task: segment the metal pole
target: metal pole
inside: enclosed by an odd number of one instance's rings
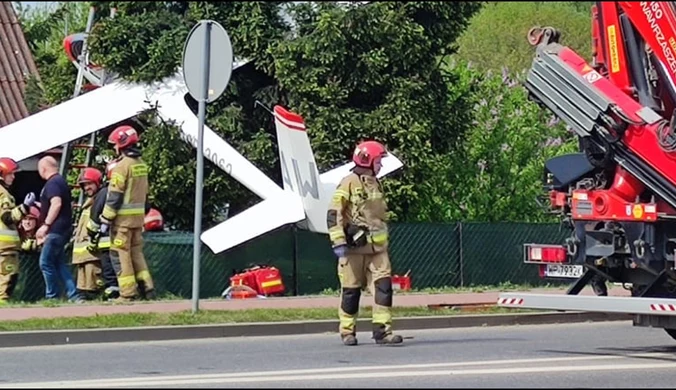
[[[200,260],[201,243],[200,238],[201,233],[203,182],[203,168],[204,164],[203,147],[204,126],[206,113],[206,103],[208,96],[208,91],[210,67],[210,38],[211,22],[207,22],[205,26],[205,32],[203,58],[203,76],[201,92],[201,96],[198,100],[198,118],[197,157],[197,167],[195,185],[194,237],[193,266],[192,312],[196,313],[199,309]]]

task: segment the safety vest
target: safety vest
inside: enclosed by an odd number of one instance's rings
[[[327,222],[330,238],[334,246],[346,243],[344,227],[350,224],[368,228],[367,242],[376,246],[386,246],[388,241],[388,227],[386,221],[387,205],[384,198],[382,187],[376,177],[369,175],[359,175],[355,173],[351,173],[340,182],[333,195],[329,208]]]
[[[91,251],[93,246],[88,231],[87,226],[90,216],[91,209],[93,204],[93,198],[89,198],[83,205],[79,221],[74,233],[74,237],[72,257],[72,264],[80,264],[96,260],[98,260],[102,250],[103,251],[109,250],[110,246],[110,237],[106,236],[100,237],[96,250]]]
[[[149,188],[148,177],[148,167],[143,161],[141,157],[123,156],[116,165],[112,168],[106,203],[103,210],[102,217],[112,222],[114,226],[133,228],[142,228],[144,224],[145,210],[146,201]]]
[[[21,239],[15,225],[20,222],[24,215],[23,209],[23,205],[16,206],[14,198],[4,186],[0,185],[0,214],[4,214],[5,212],[9,211],[14,224],[11,226],[7,226],[0,217],[0,252],[17,251],[19,250],[21,243]]]

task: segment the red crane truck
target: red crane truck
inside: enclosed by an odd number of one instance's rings
[[[579,139],[579,152],[552,158],[545,163],[545,185],[549,206],[571,230],[570,236],[559,245],[524,244],[524,262],[538,266],[542,278],[575,278],[565,295],[502,293],[497,304],[503,307],[625,313],[633,315],[635,326],[661,327],[676,340],[676,272],[674,268],[676,244],[676,8],[673,2],[597,2],[592,8],[592,62],[588,63],[573,50],[559,43],[560,33],[552,27],[530,29],[528,40],[536,49],[536,54],[524,85],[533,101],[548,109],[566,123]],[[631,296],[621,297],[607,296],[606,282],[621,284],[631,291]],[[588,283],[594,288],[595,296],[577,295]]]

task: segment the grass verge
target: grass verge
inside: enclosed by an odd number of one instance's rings
[[[558,283],[549,283],[541,285],[519,284],[505,282],[495,285],[474,285],[462,287],[415,288],[408,291],[397,291],[395,295],[422,294],[442,294],[465,293],[478,293],[496,291],[502,292],[511,291],[526,291],[534,289],[541,289],[560,290],[568,288],[567,284],[563,282]],[[62,307],[76,305],[65,300],[41,300],[36,302],[11,301],[4,305],[0,306],[0,310],[5,307],[9,308],[24,307]],[[141,304],[173,301],[180,300],[189,300],[189,298],[179,296],[169,293],[160,295],[156,301],[139,301],[134,304]],[[302,295],[305,297],[312,297],[339,296],[339,289],[328,288],[316,294]],[[101,300],[95,300],[86,303],[90,305],[97,305],[105,303]],[[221,296],[220,297],[201,298],[201,301],[217,300],[222,300]]]
[[[107,315],[99,315],[88,317],[40,318],[11,321],[0,321],[0,330],[5,332],[12,331],[111,328],[120,328],[150,326],[168,326],[210,324],[228,324],[252,322],[268,322],[314,320],[337,320],[337,308],[309,308],[307,309],[260,309],[238,310],[203,310],[194,315],[191,311],[186,311],[170,313],[131,313]],[[423,305],[419,307],[393,307],[393,314],[395,318],[419,316],[491,314],[523,312],[534,312],[534,310],[519,310],[497,307],[492,307],[471,311],[463,311],[451,309],[444,309],[432,310]],[[371,307],[362,307],[360,311],[360,318],[371,318]]]

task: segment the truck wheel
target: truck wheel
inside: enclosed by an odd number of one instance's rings
[[[674,329],[664,328],[665,332],[674,339],[676,340],[676,329]]]

